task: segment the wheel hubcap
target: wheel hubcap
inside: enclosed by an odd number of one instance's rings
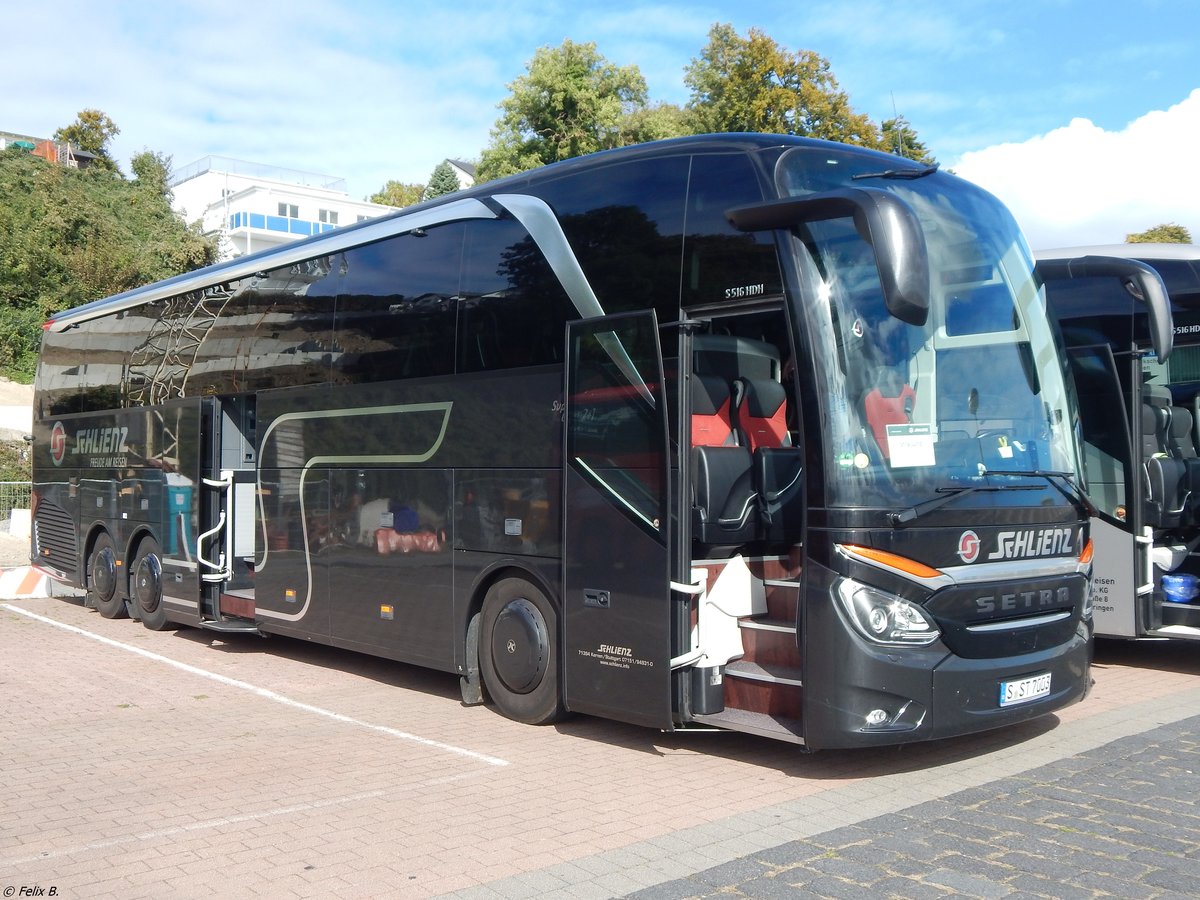
[[[134,592],[140,609],[146,613],[153,613],[161,603],[161,564],[156,554],[150,554],[142,558],[135,574],[135,583]]]
[[[98,597],[106,601],[113,596],[116,584],[115,555],[111,548],[104,547],[93,559],[91,575],[93,587]]]
[[[545,621],[536,606],[527,599],[519,598],[509,602],[497,617],[492,636],[492,657],[497,674],[510,691],[521,694],[528,693],[537,687],[545,676],[549,658],[549,642]]]

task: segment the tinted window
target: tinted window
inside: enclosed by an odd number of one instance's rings
[[[780,293],[782,288],[772,232],[745,233],[735,230],[725,217],[725,211],[733,207],[762,201],[763,195],[748,155],[695,156],[688,192],[682,297],[684,306]]]
[[[679,269],[689,157],[672,157],[642,160],[590,169],[530,188],[552,207],[605,313],[655,308],[663,321],[674,321],[678,316]]]
[[[331,355],[333,306],[339,272],[336,257],[321,257],[249,277],[236,284],[217,286],[206,291],[202,303],[182,312],[172,331],[179,332],[172,340],[185,341],[190,330],[205,334],[188,379],[187,394],[234,394],[290,385],[320,383],[328,381]]]
[[[454,223],[394,237],[344,253],[345,278],[337,306],[334,367],[339,381],[375,382],[393,379],[448,374],[454,371],[455,319],[462,261],[464,225]]]
[[[514,220],[483,220],[469,223],[459,317],[459,370],[466,372],[561,362],[566,320],[577,317],[568,297],[538,248],[521,225]]]
[[[60,415],[79,412],[81,405],[80,377],[86,337],[83,327],[68,329],[62,332],[48,332],[44,334],[38,367],[37,385],[39,408],[36,413],[41,416]]]

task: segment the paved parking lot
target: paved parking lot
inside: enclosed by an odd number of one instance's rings
[[[717,891],[797,890],[781,881],[746,889],[737,869],[806,840],[900,815],[970,790],[1007,790],[1005,781],[1148,734],[1200,714],[1200,647],[1161,645],[1100,647],[1093,696],[1058,716],[993,734],[897,749],[802,755],[792,746],[731,733],[668,734],[581,717],[552,728],[523,727],[482,708],[461,707],[456,678],[288,639],[222,636],[191,630],[155,634],[130,621],[107,621],[72,599],[26,599],[0,602],[0,890],[9,896],[118,897],[296,896],[511,897],[693,896]],[[689,879],[723,865],[726,888],[705,887]],[[929,883],[930,896],[973,895],[971,891]]]

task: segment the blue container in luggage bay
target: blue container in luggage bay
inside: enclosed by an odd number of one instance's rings
[[[1168,601],[1180,603],[1186,603],[1192,601],[1200,591],[1200,578],[1190,574],[1177,574],[1175,575],[1164,575],[1162,579],[1163,592]]]

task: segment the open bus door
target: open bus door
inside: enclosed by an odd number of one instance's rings
[[[671,660],[672,655],[670,569],[671,532],[668,423],[662,361],[656,317],[650,312],[574,321],[568,327],[563,525],[563,662],[564,698],[568,709],[667,730],[672,727]]]
[[[251,621],[255,613],[254,595],[249,572],[255,553],[255,522],[256,478],[254,442],[254,396],[204,397],[201,408],[202,454],[197,502],[200,531],[196,538],[195,555],[199,569],[201,627],[219,631],[258,631]]]
[[[1084,461],[1088,492],[1096,511],[1091,520],[1090,533],[1095,546],[1092,592],[1096,634],[1131,638],[1143,633],[1153,584],[1149,558],[1153,540],[1144,522],[1145,483],[1142,475],[1139,428],[1140,420],[1131,421],[1126,410],[1141,410],[1141,397],[1126,398],[1114,355],[1107,343],[1069,349],[1069,359],[1080,406]],[[1140,385],[1139,378],[1131,380],[1135,392]]]

